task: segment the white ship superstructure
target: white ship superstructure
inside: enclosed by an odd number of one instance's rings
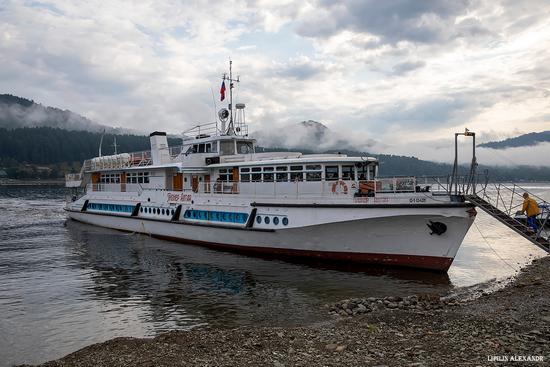
[[[474,206],[447,192],[435,192],[414,177],[379,178],[378,160],[371,157],[349,157],[343,154],[304,154],[297,152],[256,152],[256,141],[249,137],[244,119],[244,105],[239,104],[234,122],[232,110],[228,127],[213,124],[197,126],[186,133],[181,146],[169,148],[166,133],[154,132],[150,135],[151,151],[98,157],[85,161],[80,174],[67,176],[67,186],[85,188],[85,194],[69,202],[66,207],[69,217],[80,222],[126,231],[140,233],[181,242],[254,253],[379,264],[399,265],[446,271],[451,264],[476,214]],[[227,113],[221,112],[221,118],[228,118]]]

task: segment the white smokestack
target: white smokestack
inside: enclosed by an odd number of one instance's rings
[[[165,164],[170,162],[169,147],[168,149],[167,137],[165,132],[160,132],[156,131],[150,134],[151,152],[152,162],[153,160],[153,165],[158,165]]]

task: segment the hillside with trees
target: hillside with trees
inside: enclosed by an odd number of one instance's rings
[[[78,171],[82,162],[86,159],[98,156],[102,133],[85,131],[71,131],[57,128],[45,127],[37,127],[33,128],[0,129],[0,167],[7,172],[9,177],[18,179],[31,178],[59,178],[69,171]],[[150,144],[148,136],[122,134],[116,135],[117,153],[126,152],[149,150]],[[114,134],[105,134],[103,139],[102,152],[105,156],[114,153]],[[181,139],[169,138],[169,145],[181,145]]]
[[[479,147],[483,147],[495,149],[503,149],[516,147],[533,146],[542,143],[546,142],[550,142],[550,131],[545,131],[541,132],[535,132],[521,135],[516,137],[510,138],[500,141],[483,143],[478,145]]]

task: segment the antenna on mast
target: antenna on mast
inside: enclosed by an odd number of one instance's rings
[[[99,157],[102,157],[102,144],[105,133],[105,128],[102,133],[99,145]]]
[[[238,75],[236,79],[233,79],[232,72],[232,61],[230,58],[229,63],[229,78],[224,72],[223,78],[224,82],[225,80],[229,81],[229,89],[230,99],[228,108],[230,113],[229,124],[227,131],[227,135],[235,135],[234,123],[233,116],[233,106],[232,91],[234,87],[234,82],[240,83],[240,78]]]
[[[114,137],[113,148],[114,146],[114,154],[117,155],[117,147],[116,138],[116,134]]]

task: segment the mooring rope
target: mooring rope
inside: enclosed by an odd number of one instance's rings
[[[495,254],[499,259],[515,271],[518,271],[518,269],[513,266],[509,263],[496,252],[496,251],[490,244],[486,237],[484,236],[476,222],[474,220],[474,224],[476,228],[487,245]]]

